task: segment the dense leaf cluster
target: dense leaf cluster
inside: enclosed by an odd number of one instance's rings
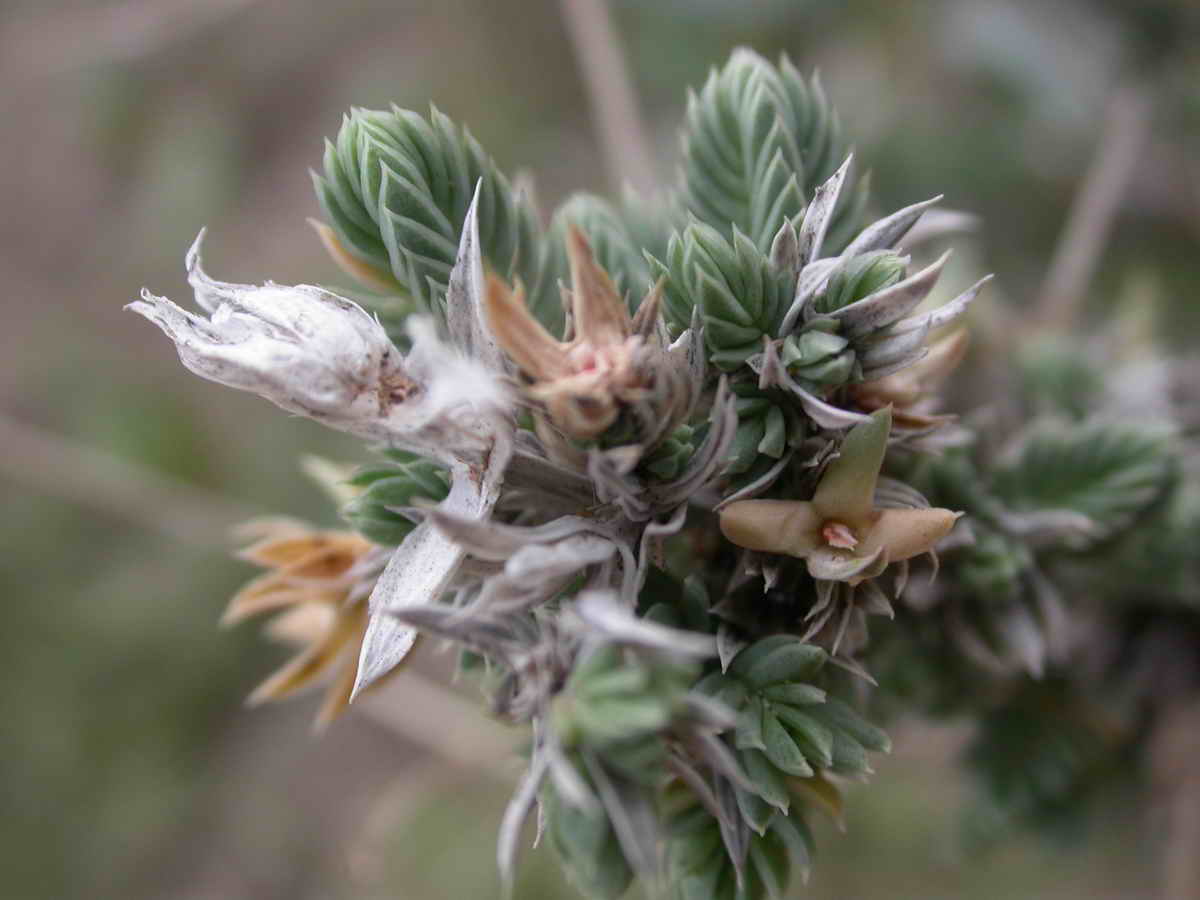
[[[864,225],[866,179],[855,178],[837,118],[816,80],[740,50],[689,99],[677,186],[656,198],[573,196],[541,228],[528,204],[469,134],[438,113],[352,111],[328,149],[316,192],[338,246],[370,274],[382,312],[402,296],[453,338],[465,313],[454,304],[484,302],[462,285],[474,228],[487,274],[524,286],[529,310],[544,331],[507,321],[510,359],[550,360],[537,375],[507,363],[502,380],[524,390],[514,460],[491,513],[478,519],[425,508],[452,493],[448,467],[402,450],[353,476],[345,519],[364,536],[403,555],[416,529],[437,529],[474,561],[441,595],[390,612],[408,625],[463,645],[465,666],[483,673],[495,714],[532,730],[529,770],[505,818],[499,859],[507,875],[521,824],[534,807],[571,880],[593,897],[619,897],[637,876],[686,900],[780,898],[814,851],[806,819],[818,805],[840,805],[841,785],[871,775],[871,754],[889,752],[888,735],[869,720],[896,712],[972,714],[980,726],[969,756],[985,794],[969,825],[976,837],[1080,808],[1138,749],[1157,705],[1128,667],[1156,672],[1153,648],[1165,622],[1196,628],[1198,504],[1182,489],[1180,435],[1116,405],[1112,373],[1071,353],[1030,353],[1015,367],[1020,405],[988,426],[936,413],[938,387],[958,362],[944,331],[969,308],[983,281],[939,305],[927,305],[945,261],[901,245],[932,200]],[[667,427],[628,429],[628,415],[592,441],[562,432],[543,399],[586,382],[590,391],[612,371],[643,426],[659,417]],[[1073,615],[1082,608],[1107,656],[1081,667]],[[635,318],[581,305],[580,297],[621,296],[630,312],[657,302]],[[935,578],[910,585],[910,566],[936,550]],[[581,275],[586,252],[607,275]],[[386,321],[394,341],[403,341],[400,319]]]

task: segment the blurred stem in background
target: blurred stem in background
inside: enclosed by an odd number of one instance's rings
[[[566,26],[587,92],[596,134],[603,149],[611,187],[619,190],[626,184],[638,191],[649,190],[655,183],[653,158],[639,112],[639,104],[623,51],[604,0],[560,0]]]
[[[1141,84],[1129,84],[1115,90],[1108,104],[1103,128],[1093,160],[1079,187],[1049,266],[1037,305],[1039,327],[1068,332],[1075,326],[1089,287],[1110,235],[1121,204],[1148,141],[1153,108],[1149,91]]]
[[[41,428],[20,422],[0,411],[0,444],[5,448],[0,457],[0,472],[19,484],[33,486],[65,500],[91,508],[185,544],[212,545],[233,525],[262,513],[251,506],[168,476],[161,472],[75,442]]]

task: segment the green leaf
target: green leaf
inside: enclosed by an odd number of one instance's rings
[[[833,757],[834,734],[832,730],[820,722],[807,712],[793,706],[778,704],[770,704],[764,715],[764,721],[772,714],[785,725],[800,750],[811,763],[818,767],[828,767],[832,765]]]
[[[449,273],[455,261],[462,225],[477,184],[481,180],[478,212],[481,246],[487,262],[506,279],[520,278],[528,287],[538,283],[540,240],[535,215],[471,135],[432,107],[428,117],[394,107],[391,111],[353,110],[344,120],[336,142],[327,143],[323,175],[313,175],[318,198],[328,222],[349,252],[376,267],[391,272],[422,309],[444,320],[444,299]],[[562,331],[562,308],[556,296],[551,304],[534,303],[533,312],[556,334]]]
[[[774,809],[757,794],[740,788],[735,788],[735,794],[739,812],[746,823],[754,832],[760,835],[764,833],[771,819],[775,813]]]
[[[765,744],[763,730],[764,707],[761,699],[757,697],[750,697],[738,714],[736,729],[736,747],[744,749],[765,749]]]
[[[855,256],[838,266],[830,276],[825,289],[813,302],[813,308],[817,313],[826,314],[839,310],[903,280],[906,269],[906,259],[890,249]]]
[[[765,699],[800,706],[812,704],[824,704],[828,698],[826,692],[810,684],[796,683],[784,683],[768,686],[762,690],[762,695]]]
[[[695,690],[724,704],[732,709],[739,709],[746,701],[748,696],[746,688],[739,680],[728,677],[719,672],[712,672],[696,685]]]
[[[720,827],[713,816],[688,795],[680,805],[666,816],[665,883],[673,900],[760,900],[785,896],[794,865],[807,869],[811,851],[811,837],[803,823],[792,820],[761,806],[750,795],[738,795],[739,809],[750,814],[763,828],[752,830],[748,838],[744,887],[739,891],[735,871],[721,838]],[[681,789],[674,785],[667,793],[677,804],[680,799]]]
[[[786,814],[790,805],[791,797],[785,782],[763,752],[757,749],[745,749],[740,752],[740,760],[746,775],[755,786],[759,794],[765,801]]]
[[[861,744],[841,732],[834,732],[831,753],[831,761],[830,768],[836,773],[846,775],[859,775],[871,772],[866,751]]]
[[[774,708],[764,709],[763,718],[763,733],[764,745],[763,752],[773,765],[782,771],[790,775],[805,777],[812,775],[813,771],[804,753],[790,731],[785,728],[776,714]]]
[[[449,475],[444,466],[407,452],[393,451],[388,454],[393,463],[373,465],[359,470],[347,481],[350,485],[363,488],[362,493],[343,508],[342,515],[353,528],[375,543],[385,546],[398,545],[415,526],[411,520],[392,510],[412,506],[419,498],[435,502],[445,499],[449,490]]]
[[[1029,428],[1017,453],[997,470],[993,484],[996,494],[1014,511],[1070,510],[1087,516],[1094,526],[1088,536],[1072,538],[1071,545],[1079,549],[1108,538],[1127,528],[1161,496],[1175,473],[1166,430],[1142,425],[1096,422],[1068,424],[1045,420]]]
[[[828,726],[849,736],[868,750],[888,753],[891,749],[891,741],[885,732],[868,722],[847,704],[834,698],[829,698],[822,705],[805,710]]]
[[[742,678],[748,685],[761,689],[770,685],[803,680],[812,677],[821,669],[828,657],[824,650],[814,645],[805,643],[790,635],[781,635],[786,640],[778,641],[768,638],[744,650],[735,657],[730,667],[730,671]],[[765,645],[767,641],[771,641],[768,652],[750,653],[761,645]]]
[[[584,893],[599,900],[614,900],[627,890],[633,878],[633,871],[626,860],[607,816],[602,811],[591,812],[575,808],[563,801],[551,785],[545,789],[545,801],[549,836],[570,880]]]
[[[740,418],[729,454],[730,461],[725,470],[730,474],[739,474],[749,470],[759,457],[759,447],[766,437],[767,414]]]
[[[684,135],[684,205],[702,221],[724,233],[732,226],[746,234],[761,251],[767,251],[776,232],[785,221],[800,224],[806,197],[829,178],[848,154],[837,121],[816,79],[808,83],[785,57],[777,67],[749,50],[738,49],[721,70],[712,72],[700,93],[689,98]],[[848,190],[834,217],[833,241],[843,241],[855,226],[865,190],[860,183],[858,190]]]
[[[775,268],[767,255],[735,229],[732,240],[714,228],[701,222],[692,222],[683,232],[672,235],[667,247],[666,262],[650,259],[654,277],[666,276],[664,291],[664,312],[669,325],[676,335],[690,326],[694,308],[699,307],[703,318],[706,340],[714,363],[727,370],[735,369],[749,356],[762,350],[762,337],[775,335],[792,300],[793,285],[787,272]]]

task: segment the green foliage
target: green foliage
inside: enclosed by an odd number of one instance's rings
[[[731,242],[716,229],[701,222],[693,222],[680,234],[673,235],[669,243],[665,263],[652,259],[654,274],[667,276],[664,299],[666,317],[673,330],[680,331],[690,326],[694,307],[700,307],[711,362],[725,371],[735,369],[753,354],[762,351],[762,337],[775,335],[790,304],[794,287],[790,275],[776,268],[764,252],[735,227]]]
[[[1120,423],[1089,422],[1071,425],[1046,421],[1030,426],[1015,456],[995,470],[994,491],[1009,508],[1020,511],[1045,510],[1069,510],[1086,516],[1093,525],[1086,536],[1071,539],[1076,546],[1085,546],[1110,537],[1130,524],[1159,498],[1172,477],[1173,469],[1165,435],[1162,430]]]
[[[419,499],[435,502],[445,499],[449,490],[449,475],[445,467],[411,453],[396,450],[387,452],[389,463],[365,467],[356,472],[349,481],[350,486],[362,488],[362,493],[343,508],[342,515],[353,528],[375,543],[386,546],[398,545],[415,526],[411,519],[393,510],[411,506]]]
[[[677,428],[663,441],[655,447],[642,463],[642,467],[657,479],[670,480],[679,476],[694,453],[696,446],[696,429],[688,425],[682,425]]]
[[[694,667],[643,655],[610,644],[594,649],[576,665],[566,686],[555,699],[553,719],[556,731],[567,746],[584,745],[603,751],[618,744],[622,750],[642,738],[659,733],[669,725],[681,709],[683,697],[697,676]]]
[[[854,348],[850,341],[836,334],[836,324],[828,319],[816,319],[809,323],[800,334],[787,336],[781,344],[781,360],[791,375],[803,383],[817,390],[829,389],[861,377]]]
[[[1090,699],[1072,695],[1071,687],[1061,678],[1051,678],[1041,684],[1027,684],[1000,705],[986,712],[965,757],[980,794],[965,816],[967,842],[987,845],[1018,826],[1034,826],[1060,834],[1077,830],[1089,800],[1121,763],[1120,751],[1124,738],[1112,719],[1112,710],[1094,705]]]
[[[835,171],[849,151],[840,135],[840,127],[817,79],[806,81],[785,56],[777,67],[751,51],[737,50],[721,70],[712,72],[700,93],[689,98],[683,142],[684,202],[690,212],[725,235],[731,225],[745,234],[764,253],[785,219],[799,225],[807,197]],[[829,241],[836,246],[846,239],[865,200],[865,189],[860,182],[857,190],[847,191],[834,220]]]
[[[626,859],[608,816],[602,810],[578,808],[565,801],[551,783],[544,789],[543,796],[548,836],[570,880],[583,893],[598,900],[613,900],[625,892],[632,881],[633,871]]]
[[[1035,415],[1053,416],[1081,420],[1096,406],[1104,390],[1103,376],[1079,342],[1048,337],[1032,340],[1023,347],[1016,360],[1025,406]]]
[[[832,313],[904,279],[908,260],[891,250],[880,250],[853,256],[837,267],[831,275],[825,288],[814,301],[813,307],[816,312],[823,314]]]
[[[1154,603],[1169,607],[1182,607],[1200,611],[1200,555],[1195,551],[1200,545],[1200,491],[1194,483],[1188,486],[1180,484],[1168,500],[1139,523],[1139,527],[1124,535],[1113,565],[1105,567],[1097,580],[1116,602]]]
[[[914,435],[962,344],[953,341],[906,385],[877,386],[878,395],[840,388],[901,371],[925,357],[927,338],[963,314],[982,282],[935,310],[919,315],[946,257],[909,276],[909,259],[893,249],[933,201],[915,204],[858,231],[866,180],[842,182],[847,149],[818,81],[739,50],[688,104],[679,191],[662,196],[627,194],[619,203],[576,193],[554,213],[544,240],[528,206],[469,134],[441,115],[354,110],[326,151],[324,175],[314,176],[321,205],[344,250],[395,281],[397,295],[369,302],[397,340],[408,310],[444,315],[446,285],[477,183],[480,244],[489,268],[525,286],[533,313],[556,335],[565,332],[559,285],[570,280],[566,236],[578,227],[632,310],[661,279],[664,314],[631,340],[624,322],[593,325],[565,360],[543,347],[555,383],[580,408],[619,409],[587,447],[555,442],[548,428],[531,428],[555,391],[496,364],[492,374],[523,392],[518,465],[492,454],[504,495],[469,522],[447,514],[438,525],[473,558],[449,548],[439,564],[451,591],[392,611],[396,619],[464,645],[463,666],[495,678],[496,713],[534,732],[529,775],[506,818],[501,860],[540,790],[548,834],[572,880],[591,897],[615,898],[662,860],[671,894],[681,900],[754,900],[783,897],[795,863],[806,867],[811,850],[801,797],[830,797],[836,780],[870,775],[870,753],[890,750],[888,736],[836,695],[877,660],[893,700],[936,711],[965,710],[982,719],[971,757],[989,799],[970,827],[977,833],[1072,810],[1112,760],[1111,724],[1062,672],[1056,635],[1088,582],[1070,572],[1081,551],[1106,548],[1131,580],[1104,576],[1092,599],[1106,604],[1141,580],[1154,583],[1144,594],[1183,617],[1196,583],[1194,548],[1200,515],[1179,503],[1177,450],[1165,430],[1086,417],[1104,399],[1105,374],[1083,351],[1030,341],[1016,365],[1023,402],[1042,418],[1012,434],[973,442],[972,426]],[[414,529],[399,509],[448,496],[449,473],[429,460],[398,452],[349,480],[361,492],[344,512],[348,522],[378,545],[397,545]],[[883,587],[904,591],[919,550],[931,551],[957,518],[950,509],[969,515],[945,541],[946,573],[911,605],[892,604]],[[830,478],[869,458],[874,497],[847,483],[855,516],[835,514],[820,500]],[[695,418],[649,429],[641,398],[661,393]],[[706,347],[664,354],[657,337],[689,329],[699,319]],[[852,425],[890,401],[908,422],[890,435],[881,409],[872,428]],[[868,642],[866,615],[897,614],[879,643]],[[744,513],[764,524],[741,544],[728,524]],[[520,342],[543,339],[515,326],[501,349],[517,361]],[[942,458],[920,461],[923,441],[944,437]],[[1012,675],[1057,676],[1034,688]],[[755,500],[726,517],[723,502]],[[1133,621],[1144,610],[1109,606]],[[776,526],[787,541],[758,539]],[[474,445],[459,458],[476,464]]]
[[[548,232],[540,284],[536,293],[539,297],[546,295],[546,304],[552,302],[549,295],[558,295],[558,282],[569,283],[569,274],[565,248],[566,227],[570,224],[580,228],[588,239],[598,262],[611,277],[619,293],[625,296],[632,310],[637,308],[650,286],[650,274],[641,246],[619,210],[600,197],[583,193],[573,195],[556,211]]]
[[[664,803],[668,809],[665,819],[666,843],[665,877],[673,900],[760,900],[764,897],[784,897],[794,869],[807,870],[813,847],[812,837],[801,816],[773,815],[761,832],[752,832],[748,835],[740,885],[737,869],[730,857],[718,820],[678,784],[667,791]]]
[[[738,653],[725,673],[710,672],[696,688],[738,712],[734,743],[743,767],[762,800],[786,813],[788,801],[783,786],[786,776],[806,778],[823,769],[846,775],[860,775],[870,771],[866,752],[891,749],[886,735],[813,683],[829,659],[825,651],[794,636],[783,634],[761,639]]]
[[[324,175],[313,175],[320,206],[344,247],[352,254],[382,271],[390,271],[421,309],[441,316],[448,276],[456,258],[461,229],[477,184],[481,180],[478,214],[481,244],[485,258],[504,278],[519,278],[529,287],[537,283],[540,248],[537,222],[525,199],[517,194],[474,138],[433,107],[428,118],[395,107],[389,112],[354,109],[344,120],[336,141],[325,144]],[[561,306],[556,301],[535,307],[535,312],[552,330],[561,331]]]

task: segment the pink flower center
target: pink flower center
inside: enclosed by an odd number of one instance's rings
[[[858,545],[858,540],[853,531],[845,524],[834,521],[827,521],[822,527],[821,531],[822,537],[829,546],[841,549],[853,549]]]

